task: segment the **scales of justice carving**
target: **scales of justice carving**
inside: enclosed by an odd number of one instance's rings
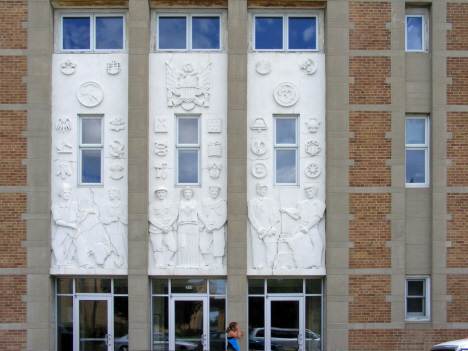
[[[53,202],[51,209],[53,224],[54,228],[51,245],[55,262],[55,267],[70,267],[93,268],[97,265],[102,268],[121,268],[127,264],[128,240],[127,229],[128,221],[126,205],[120,199],[120,191],[113,187],[108,190],[109,201],[100,208],[94,201],[94,193],[90,190],[90,195],[81,196],[80,200],[73,197],[73,187],[63,182],[59,196],[59,200]]]
[[[194,198],[194,190],[188,186],[181,191],[181,198],[178,204],[174,204],[171,200],[165,199],[168,193],[167,189],[161,186],[155,192],[156,200],[149,205],[149,232],[150,246],[154,254],[155,264],[157,268],[219,269],[223,268],[223,258],[225,254],[225,227],[227,219],[227,210],[226,201],[219,198],[220,186],[210,186],[210,197],[202,200],[200,205]]]
[[[199,71],[195,71],[193,65],[189,63],[183,65],[182,71],[176,69],[166,62],[167,94],[168,106],[180,106],[188,111],[193,109],[196,106],[209,107],[210,85],[210,74],[211,62]]]
[[[326,207],[324,203],[316,198],[319,189],[313,185],[306,186],[304,190],[307,199],[298,202],[295,208],[279,208],[274,200],[266,196],[268,189],[266,183],[257,183],[256,188],[257,196],[248,200],[248,217],[251,225],[252,259],[254,269],[308,269],[322,266],[323,250],[324,246],[319,230],[319,223],[323,219]],[[292,231],[288,233],[283,232],[284,215],[296,220]]]

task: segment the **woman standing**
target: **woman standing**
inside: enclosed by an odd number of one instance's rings
[[[240,329],[239,325],[235,322],[231,322],[226,330],[227,334],[227,339],[228,343],[227,350],[233,350],[240,351],[240,348],[237,339],[239,339],[243,336],[244,332],[240,330]]]

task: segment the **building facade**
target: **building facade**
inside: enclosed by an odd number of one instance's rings
[[[225,350],[225,328],[236,320],[247,335],[239,341],[241,350],[428,350],[434,343],[466,337],[468,272],[466,214],[468,210],[468,70],[468,1],[240,0],[98,0],[5,0],[0,3],[1,162],[0,173],[1,248],[0,253],[0,350]]]

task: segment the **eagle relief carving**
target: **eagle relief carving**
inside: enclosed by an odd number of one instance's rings
[[[199,71],[195,71],[193,65],[189,63],[184,64],[182,71],[177,70],[168,63],[166,61],[167,73],[167,92],[168,106],[180,106],[188,111],[193,109],[196,105],[207,107],[209,106],[210,74],[211,62]]]

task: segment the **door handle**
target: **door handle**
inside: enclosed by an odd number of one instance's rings
[[[105,342],[107,346],[109,346],[111,342],[110,343],[110,339],[111,335],[110,334],[106,334],[105,337]]]
[[[202,334],[202,345],[205,346],[206,346],[206,334]]]
[[[299,348],[302,346],[302,334],[298,334],[297,341]]]

